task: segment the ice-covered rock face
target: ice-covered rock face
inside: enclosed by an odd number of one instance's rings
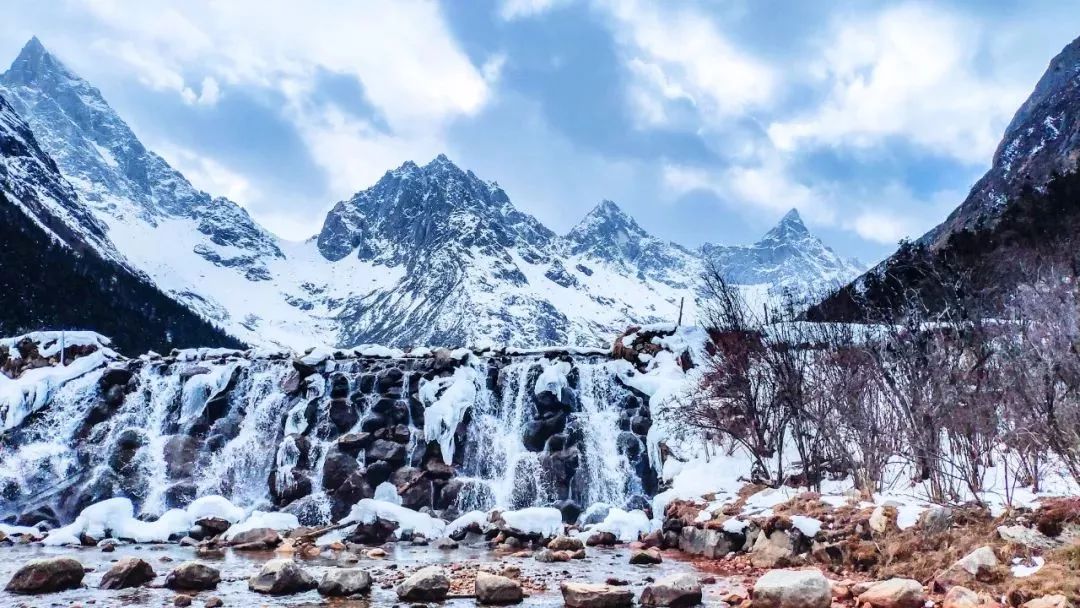
[[[792,208],[777,225],[752,246],[730,246],[707,244],[702,248],[702,256],[718,265],[730,281],[737,284],[766,284],[774,291],[789,290],[797,296],[810,295],[820,290],[839,287],[864,270],[857,261],[845,259],[836,253],[808,230],[797,211]]]
[[[214,264],[236,266],[250,278],[265,274],[265,259],[282,256],[274,237],[255,224],[244,210],[228,199],[214,198],[198,190],[159,156],[145,148],[128,126],[110,107],[97,89],[73,73],[47,51],[37,38],[32,38],[24,47],[7,72],[0,75],[0,93],[30,125],[39,142],[74,186],[84,201],[107,218],[114,239],[123,245],[125,229],[136,232],[144,224],[153,227],[170,218],[189,220],[203,247],[198,253]]]

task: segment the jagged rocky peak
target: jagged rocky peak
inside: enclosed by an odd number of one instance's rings
[[[441,246],[454,245],[464,248],[478,247],[490,251],[494,248],[517,246],[540,247],[551,241],[555,236],[534,218],[516,209],[505,192],[496,183],[482,180],[471,171],[463,170],[441,153],[423,167],[409,160],[396,169],[388,172],[373,186],[336,205],[328,215],[318,238],[319,249],[328,260],[340,260],[355,251],[362,260],[375,260],[395,264],[415,255]]]
[[[1041,188],[1053,175],[1074,172],[1080,165],[1080,37],[1068,45],[1055,57],[1029,97],[1015,114],[995,152],[991,168],[973,187],[966,199],[945,221],[922,237],[921,241],[936,246],[942,245],[954,231],[973,227],[986,220],[992,220],[1026,187]]]
[[[804,223],[801,216],[796,208],[791,208],[780,220],[777,225],[767,232],[758,243],[773,242],[788,242],[801,239],[812,236],[809,230]]]
[[[192,249],[214,264],[235,266],[251,276],[266,275],[261,258],[282,257],[275,238],[251,220],[247,213],[235,203],[223,198],[214,198],[196,188],[160,156],[146,149],[131,129],[107,103],[99,91],[53,56],[36,37],[30,40],[8,70],[0,75],[0,92],[29,124],[38,140],[93,211],[110,225],[112,237],[122,252],[130,246],[123,238],[139,239],[166,218],[182,218],[194,221]],[[244,252],[235,256],[236,248]]]
[[[566,236],[572,254],[590,253],[602,259],[635,259],[641,254],[641,239],[652,238],[634,219],[627,214],[615,203],[609,200],[603,200],[584,217]]]
[[[56,79],[64,75],[70,80],[80,80],[76,76],[51,55],[37,37],[33,36],[24,46],[12,64],[9,71],[9,82],[16,84],[27,84]]]
[[[768,284],[773,291],[782,290],[789,291],[801,296],[830,285],[838,286],[859,275],[865,269],[856,261],[843,258],[825,244],[806,227],[798,211],[792,208],[759,240],[751,246],[733,246],[706,244],[702,247],[702,253],[706,260],[717,265],[732,282],[739,284]]]

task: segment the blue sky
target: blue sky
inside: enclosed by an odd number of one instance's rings
[[[423,163],[440,152],[505,188],[515,203],[559,232],[567,230],[602,198],[615,200],[655,234],[684,244],[752,242],[791,207],[798,207],[809,226],[842,253],[872,262],[887,254],[902,236],[919,236],[955,207],[987,166],[1001,132],[1053,56],[1080,33],[1080,12],[1073,3],[1056,1],[818,2],[766,0],[527,0],[296,2],[281,0],[192,1],[8,0],[0,30],[0,56],[9,62],[32,34],[100,90],[140,136],[201,188],[243,203],[258,220],[288,239],[316,233],[326,210],[409,158]]]

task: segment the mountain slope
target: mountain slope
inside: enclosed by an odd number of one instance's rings
[[[1052,223],[1072,226],[1068,197],[1077,192],[1069,175],[1076,172],[1080,158],[1080,37],[1055,57],[1027,100],[1014,115],[994,155],[992,166],[976,183],[963,203],[943,222],[914,243],[908,243],[874,269],[810,309],[807,314],[814,319],[855,319],[895,314],[911,300],[933,307],[941,302],[940,289],[945,277],[964,283],[964,295],[974,306],[994,309],[1014,286],[1027,279],[1041,266],[1059,263],[1063,269],[1072,266],[1072,261],[1060,259],[1053,249],[1070,248],[1072,240]],[[1008,225],[997,226],[1006,217]]]
[[[134,354],[152,349],[165,352],[174,347],[242,345],[156,289],[153,285],[116,259],[118,254],[105,235],[105,229],[83,206],[71,186],[60,175],[54,162],[43,152],[27,126],[4,99],[0,98],[0,335],[14,335],[42,329],[89,329],[112,336],[118,348]]]
[[[919,241],[935,246],[942,244],[954,231],[976,226],[981,220],[995,218],[1010,201],[1018,197],[1025,187],[1041,188],[1056,174],[1074,172],[1080,161],[1080,121],[1076,120],[1080,112],[1080,37],[1066,47],[1055,57],[1029,97],[1013,117],[994,155],[991,168],[973,187],[965,201],[941,224],[922,237]]]

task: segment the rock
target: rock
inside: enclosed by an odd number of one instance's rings
[[[341,568],[328,570],[318,586],[319,594],[331,597],[344,597],[369,593],[372,585],[372,578],[368,572],[357,568]]]
[[[753,588],[752,597],[752,608],[828,608],[831,604],[831,587],[829,582],[819,570],[770,570],[758,579]]]
[[[265,594],[278,595],[292,594],[306,591],[316,588],[318,585],[314,578],[294,561],[290,559],[272,559],[263,565],[259,573],[248,580],[248,588],[252,591]]]
[[[232,524],[223,518],[213,517],[199,519],[194,524],[199,527],[205,536],[214,536],[225,533]]]
[[[1063,544],[1060,540],[1049,537],[1043,534],[1038,530],[1020,525],[1014,525],[1010,526],[998,526],[997,531],[998,535],[1004,540],[1011,543],[1018,544],[1034,549],[1045,550],[1054,549]]]
[[[549,563],[565,561],[569,561],[570,557],[570,553],[561,551],[556,552],[546,548],[538,551],[534,554],[534,559],[539,562],[544,563]]]
[[[991,547],[983,546],[973,551],[956,562],[946,570],[935,577],[934,583],[942,589],[947,590],[952,587],[970,582],[985,575],[1000,564],[999,560]]]
[[[338,450],[356,457],[359,453],[359,451],[369,446],[375,438],[371,433],[359,432],[345,434],[338,438],[337,443]]]
[[[663,561],[659,550],[654,548],[649,549],[640,549],[633,551],[629,559],[629,563],[633,565],[647,565],[658,564]]]
[[[128,557],[120,560],[109,569],[103,577],[99,585],[99,589],[118,589],[134,587],[138,587],[153,580],[156,575],[151,565],[144,560],[132,557]]]
[[[368,463],[378,460],[386,461],[391,464],[399,466],[405,462],[407,454],[406,448],[404,445],[394,442],[380,439],[373,442],[367,451],[366,456]]]
[[[433,545],[435,548],[443,550],[451,550],[459,548],[459,542],[447,537],[443,537],[436,540]]]
[[[1028,601],[1022,605],[1022,608],[1069,608],[1070,604],[1067,598],[1062,595],[1050,595]]]
[[[696,555],[701,555],[712,559],[720,558],[735,550],[736,546],[722,530],[710,529],[698,529],[692,526],[687,526],[682,528],[679,534],[678,547],[684,552]]]
[[[892,521],[889,517],[889,512],[885,510],[885,506],[878,505],[870,515],[870,529],[879,534],[883,534],[889,531],[892,526]]]
[[[953,586],[945,595],[943,601],[943,608],[978,608],[980,602],[977,594],[973,591],[965,587],[959,586]]]
[[[589,536],[586,542],[586,546],[613,546],[618,543],[618,538],[613,533],[604,531],[594,533]]]
[[[782,568],[794,565],[795,559],[795,553],[793,543],[790,536],[784,530],[773,530],[771,534],[767,535],[763,533],[759,535],[750,552],[751,563],[754,567],[770,569],[775,568]]]
[[[930,534],[940,534],[949,528],[952,524],[954,518],[954,514],[952,509],[948,507],[937,505],[930,507],[920,515],[919,522],[919,526]]]
[[[257,528],[241,532],[233,537],[230,544],[234,550],[263,550],[272,549],[280,544],[282,540],[279,533],[275,530],[270,528]]]
[[[203,603],[204,608],[220,608],[225,604],[221,598],[215,596],[211,596],[205,600],[204,605]]]
[[[18,569],[4,588],[8,592],[18,594],[34,594],[51,593],[80,587],[84,574],[83,564],[74,559],[65,557],[31,560]]]
[[[922,585],[917,581],[910,579],[893,578],[888,580],[872,584],[857,597],[860,605],[868,604],[874,608],[921,608],[926,600]]]
[[[440,602],[444,600],[450,588],[450,582],[445,570],[436,566],[429,566],[419,570],[407,578],[396,587],[397,596],[403,601],[420,602]]]
[[[349,542],[371,546],[384,544],[390,540],[398,526],[396,522],[377,517],[369,523],[358,523],[355,529],[351,532],[347,538]]]
[[[520,603],[523,599],[523,593],[521,585],[516,581],[506,577],[488,573],[483,571],[477,571],[474,590],[476,597],[477,603],[484,605],[499,605]]]
[[[220,572],[216,569],[197,562],[185,562],[170,572],[163,583],[165,587],[176,590],[189,590],[196,591],[214,589],[220,581]]]
[[[633,604],[634,593],[626,588],[601,584],[580,583],[564,581],[559,585],[564,599],[564,603],[567,608],[630,608]]]
[[[547,543],[547,548],[553,551],[576,551],[584,548],[584,545],[580,539],[567,536],[557,536]]]
[[[683,608],[700,604],[702,599],[702,587],[697,577],[687,573],[682,573],[663,578],[646,586],[640,600],[642,606]]]
[[[173,601],[173,605],[180,608],[191,606],[193,600],[191,596],[181,594],[176,596]]]

